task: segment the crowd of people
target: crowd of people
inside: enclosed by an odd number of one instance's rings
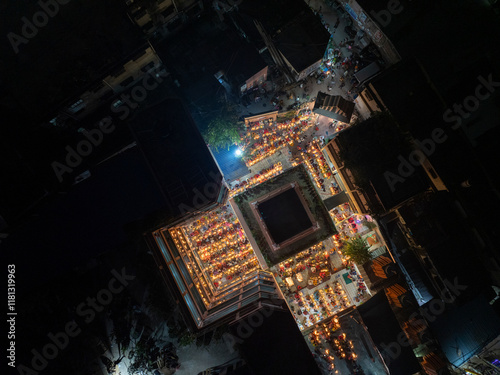
[[[307,144],[305,151],[302,155],[303,160],[311,176],[319,190],[325,193],[327,192],[327,188],[329,188],[329,193],[333,195],[340,191],[339,189],[335,190],[333,186],[338,186],[333,177],[333,174],[331,169],[323,155],[319,146],[319,140],[314,140]]]
[[[279,123],[267,120],[250,123],[247,130],[240,147],[245,153],[244,161],[248,167],[253,165],[278,152],[285,147],[294,145],[294,144],[303,140],[302,134],[307,130],[314,125],[314,120],[311,111],[304,111],[301,115],[281,123]]]
[[[257,185],[271,178],[280,174],[283,170],[281,162],[278,162],[269,167],[262,170],[257,173],[251,177],[238,183],[231,189],[230,194],[230,198],[241,193],[252,187]]]
[[[340,283],[332,280],[332,275],[339,270],[332,265],[330,257],[336,250],[334,248],[327,250],[326,245],[322,242],[271,268],[275,276],[293,312],[298,325],[301,330],[308,328],[320,321],[325,319],[350,306],[352,302]]]
[[[353,216],[355,214],[354,213],[349,204],[349,203],[345,202],[347,203],[342,204],[331,211],[330,212],[336,226],[346,219]]]
[[[351,306],[351,301],[339,282],[335,281],[336,282],[326,283],[311,293],[307,293],[300,291],[293,295],[293,299],[290,303],[298,325],[301,330],[310,327],[319,322],[332,316],[346,308]]]
[[[284,295],[288,300],[296,319],[297,323],[302,330],[332,316],[351,305],[360,303],[368,296],[365,282],[354,264],[342,251],[346,241],[350,240],[354,234],[364,230],[363,225],[364,216],[353,214],[348,204],[336,208],[333,212],[337,221],[339,233],[333,236],[331,242],[326,241],[315,245],[303,251],[273,267],[272,270]],[[340,274],[345,285],[349,285],[349,294],[344,290],[342,285],[339,281]]]
[[[326,362],[329,370],[334,370],[336,366],[336,361],[342,360],[346,361],[349,368],[355,374],[362,374],[364,373],[361,367],[357,362],[358,356],[355,352],[352,340],[348,340],[346,333],[341,333],[341,326],[337,317],[335,316],[330,321],[315,328],[308,336],[309,340],[313,346],[315,356]]]
[[[199,259],[204,270],[211,281],[214,288],[217,289],[235,281],[242,276],[258,267],[258,261],[249,242],[244,233],[240,223],[229,205],[227,205],[208,213],[187,225],[184,229],[187,237]]]

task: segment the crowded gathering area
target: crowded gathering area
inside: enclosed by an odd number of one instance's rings
[[[183,230],[198,263],[210,282],[214,290],[222,289],[238,281],[248,273],[254,270],[259,266],[251,246],[243,231],[240,223],[228,204],[202,216],[185,226]]]
[[[288,117],[278,117],[276,111],[246,118],[239,146],[241,161],[246,165],[247,173],[228,183],[229,203],[189,220],[181,228],[191,253],[191,259],[206,277],[208,288],[221,297],[232,291],[239,281],[248,279],[255,270],[265,269],[272,273],[279,293],[285,301],[299,329],[317,357],[321,359],[330,370],[334,371],[340,367],[356,370],[356,355],[352,342],[341,325],[341,317],[352,312],[371,297],[370,284],[365,270],[344,253],[345,246],[352,240],[361,238],[366,242],[371,253],[384,247],[375,222],[370,216],[357,213],[343,193],[343,184],[324,150],[333,133],[332,128],[341,129],[350,125],[329,119],[306,108],[293,111]],[[329,206],[325,212],[335,226],[335,233],[287,255],[282,261],[270,262],[258,245],[245,217],[241,216],[240,208],[231,202],[242,196],[254,196],[257,200],[282,186],[278,178],[299,165],[303,166],[305,175],[310,181],[312,189],[321,202],[336,196],[342,197],[334,207]],[[265,183],[265,187],[259,194],[254,190]],[[218,298],[222,303],[226,298]]]
[[[341,230],[338,234],[308,249],[303,251],[272,268],[275,278],[285,297],[300,329],[303,330],[333,316],[346,308],[360,304],[370,296],[367,286],[356,264],[352,262],[342,253],[342,249],[345,237],[351,238]]]
[[[287,147],[296,145],[300,150],[302,142],[309,136],[303,133],[313,127],[316,117],[310,110],[301,112],[301,113],[291,119],[281,122],[277,122],[271,118],[261,120],[248,123],[241,143],[239,147],[245,152],[244,160],[246,165],[250,167],[259,162]]]
[[[335,373],[339,373],[339,369],[343,370],[346,369],[351,373],[357,374],[363,372],[357,361],[359,355],[356,352],[360,343],[356,342],[357,346],[353,343],[352,339],[357,339],[357,337],[349,337],[342,329],[341,323],[338,317],[336,315],[327,321],[318,325],[307,335],[315,354],[323,361],[327,364],[327,368]]]
[[[199,267],[209,280],[210,288],[216,292],[224,289],[258,268],[270,268],[285,300],[294,316],[298,327],[303,331],[332,318],[344,310],[362,303],[370,297],[370,290],[356,264],[341,252],[347,241],[360,236],[369,240],[371,250],[380,245],[377,235],[373,230],[376,225],[371,217],[355,213],[347,201],[328,211],[337,231],[334,235],[300,252],[277,264],[267,265],[260,262],[245,230],[230,204],[225,205],[196,218],[183,226],[183,231]],[[307,109],[294,111],[288,119],[278,118],[274,112],[246,119],[239,149],[243,151],[242,159],[250,173],[230,183],[229,197],[233,198],[285,172],[288,166],[303,165],[319,197],[323,200],[342,192],[341,185],[337,180],[335,170],[324,154],[323,149],[327,141],[324,135],[326,129],[331,129],[332,121],[322,126],[318,114]],[[291,163],[285,164],[279,160],[286,159]],[[275,161],[266,163],[266,159]]]
[[[241,160],[246,166],[245,174],[227,183],[229,200],[225,204],[188,220],[180,228],[182,236],[173,237],[175,241],[182,241],[189,258],[186,269],[205,275],[194,283],[206,305],[218,306],[229,302],[229,297],[238,291],[242,282],[248,282],[260,270],[266,270],[274,278],[277,293],[285,302],[299,329],[319,364],[327,371],[360,371],[358,356],[367,358],[366,349],[354,347],[360,344],[352,330],[355,322],[342,323],[345,316],[353,313],[372,296],[371,283],[364,268],[352,260],[344,251],[353,239],[363,239],[374,256],[385,251],[382,238],[373,217],[357,212],[344,191],[344,184],[325,150],[329,138],[325,136],[332,128],[332,121],[307,109],[293,111],[293,116],[278,118],[275,112],[265,113],[246,120],[238,148],[242,151]],[[261,246],[250,222],[242,213],[241,199],[258,204],[256,220],[267,230],[269,226],[285,219],[275,212],[265,212],[266,197],[275,194],[275,198],[284,194],[287,186],[297,180],[291,176],[298,167],[309,185],[302,185],[297,194],[317,197],[317,203],[322,206],[326,217],[334,226],[333,234],[328,234],[306,245],[298,245],[285,256],[271,261]],[[217,296],[216,303],[204,299],[203,288]],[[302,202],[310,209],[316,206],[308,199]],[[300,238],[302,232],[298,231],[289,238]],[[331,198],[335,204],[326,204]]]

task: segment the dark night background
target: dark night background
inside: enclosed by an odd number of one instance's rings
[[[125,268],[138,277],[131,290],[118,297],[108,315],[123,318],[150,287],[159,306],[158,319],[178,328],[179,334],[188,332],[188,324],[181,322],[176,292],[166,287],[142,237],[146,232],[172,221],[178,213],[165,192],[174,176],[190,179],[196,187],[198,173],[214,167],[198,130],[203,133],[211,119],[221,112],[221,96],[237,102],[241,99],[224,94],[224,88],[213,75],[220,70],[231,72],[235,77],[252,75],[253,68],[274,63],[270,52],[256,53],[264,44],[256,32],[243,41],[239,27],[255,16],[276,35],[289,18],[306,7],[307,2],[244,0],[237,13],[221,21],[210,0],[203,0],[203,10],[188,9],[168,37],[155,34],[149,38],[130,20],[124,0],[71,0],[60,9],[16,55],[7,37],[9,31],[21,35],[22,17],[30,19],[40,8],[36,1],[19,0],[0,3],[0,198],[0,230],[9,236],[0,240],[1,265],[5,271],[7,264],[16,264],[18,358],[28,363],[31,358],[30,349],[45,344],[47,330],[60,330],[68,319],[78,319],[73,308],[108,284],[111,270]],[[417,139],[424,139],[443,123],[442,112],[474,92],[478,75],[500,81],[499,17],[485,1],[402,1],[405,11],[383,29],[403,59],[370,82],[403,130]],[[457,275],[471,285],[456,311],[479,295],[492,297],[491,286],[500,281],[499,262],[500,225],[495,213],[500,209],[500,151],[500,94],[495,91],[460,131],[448,131],[449,140],[435,150],[431,162],[450,190],[400,209],[399,214],[406,219],[411,235],[427,245],[442,275],[452,279]],[[128,118],[122,120],[110,110],[113,97],[84,119],[63,127],[50,126],[52,117],[149,43],[154,47],[168,74]],[[394,195],[383,189],[380,173],[398,167],[382,148],[392,136],[380,136],[389,130],[373,120],[339,135],[339,143],[354,161],[368,160],[361,168],[374,193],[390,208],[417,194],[425,194],[430,184],[421,169]],[[111,116],[115,129],[60,182],[53,171],[52,162],[65,160],[67,145],[74,147],[84,138],[79,129],[93,129],[104,116]],[[73,358],[80,357],[82,367],[95,357],[94,348],[107,340],[93,341],[102,332],[102,321],[94,321],[87,332],[69,346],[58,370],[70,374]],[[384,224],[396,249],[407,246],[403,234],[390,215]],[[122,151],[135,142],[147,144],[152,155],[167,162],[153,165],[147,155],[138,148]],[[379,10],[386,7],[387,1],[357,0],[363,8]],[[154,139],[173,136],[163,154],[155,148]],[[490,126],[472,144],[467,137],[483,124]],[[269,340],[263,328],[248,346]],[[75,185],[75,177],[90,169],[92,177]],[[288,327],[294,324],[288,316],[279,323]],[[459,313],[450,312],[451,319],[460,325]],[[464,180],[473,183],[470,189],[462,188]],[[157,124],[167,117],[165,128]],[[156,171],[164,171],[161,182]],[[294,349],[300,354],[302,349],[298,343]],[[211,341],[204,336],[196,342]],[[286,347],[286,336],[279,343]]]

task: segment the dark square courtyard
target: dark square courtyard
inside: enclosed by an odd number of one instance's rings
[[[263,258],[267,266],[272,266],[293,255],[337,233],[329,214],[303,165],[299,165],[233,198],[231,203],[259,259]]]
[[[299,197],[294,189],[288,189],[278,195],[270,199],[258,204],[258,211],[261,217],[264,221],[274,242],[278,244],[292,237],[299,234],[314,225],[309,218],[305,208],[302,203]]]

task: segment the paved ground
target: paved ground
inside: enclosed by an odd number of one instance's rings
[[[230,351],[223,339],[218,341],[214,340],[207,346],[198,346],[194,343],[188,346],[180,347],[173,338],[169,337],[168,329],[165,324],[160,324],[156,329],[154,335],[159,341],[170,342],[176,343],[178,362],[182,366],[174,373],[178,375],[195,375],[209,368],[217,366],[238,357],[238,353]],[[118,368],[121,375],[132,375],[128,370],[131,363],[129,359],[126,357],[119,363]],[[117,345],[112,345],[112,351],[105,354],[110,358],[115,359],[120,357]],[[103,374],[106,372],[103,369]]]
[[[357,356],[357,364],[362,368],[364,375],[384,375],[388,374],[382,361],[380,356],[376,351],[367,332],[360,323],[359,315],[354,310],[351,313],[344,316],[339,319],[341,327],[339,330],[335,331],[335,335],[346,334],[346,338],[353,341],[353,349]],[[331,346],[327,344],[323,344],[321,348],[322,353],[326,347],[334,357],[335,368],[331,371],[328,367],[328,364],[326,360],[317,356],[316,360],[321,370],[324,375],[337,374],[345,375],[350,374],[354,374],[353,367],[349,362],[344,359],[338,358],[334,353]],[[314,347],[306,336],[305,338],[310,348],[314,352]]]
[[[350,82],[351,75],[345,78],[345,86],[340,88],[341,83],[339,79],[345,72],[342,68],[335,70],[335,77],[326,79],[321,84],[313,77],[307,78],[306,82],[301,88],[299,84],[285,91],[289,94],[293,94],[293,99],[289,99],[289,96],[282,96],[278,99],[283,100],[283,109],[296,102],[306,103],[308,95],[310,100],[316,98],[318,92],[323,92],[333,95],[340,95],[347,99],[352,99],[354,92],[351,92],[352,86]],[[321,0],[306,1],[312,9],[320,14],[327,29],[332,33],[334,42],[338,46],[348,38],[344,30],[347,23],[346,19],[338,15],[336,10],[332,9]],[[241,113],[245,116],[274,110],[272,103],[272,93],[277,87],[278,78],[275,81],[266,83],[267,94],[263,94],[259,102],[250,104],[249,106],[240,106]],[[362,118],[369,118],[369,111],[359,98],[354,100],[356,104],[356,109]],[[343,58],[352,56],[352,51],[347,47],[339,47]],[[353,47],[364,48],[367,36],[362,42],[357,36],[354,40]],[[337,29],[333,29],[338,19],[339,23]],[[329,86],[332,90],[327,90]]]
[[[231,353],[223,340],[216,342],[212,342],[209,346],[203,347],[198,347],[194,344],[178,349],[177,353],[181,367],[177,370],[176,375],[195,375],[209,368],[220,365],[238,356],[238,353]]]
[[[314,103],[313,99],[317,96],[318,92],[324,92],[333,95],[340,95],[347,99],[351,99],[354,94],[351,90],[350,77],[346,77],[344,87],[340,87],[339,77],[344,74],[343,69],[336,69],[333,79],[328,78],[319,84],[316,78],[309,77],[302,85],[298,84],[287,89],[287,94],[292,94],[293,98],[289,100],[289,95],[283,95],[278,99],[283,100],[283,108],[286,109],[290,105],[298,102],[304,107],[312,108]],[[188,347],[178,349],[179,362],[181,366],[176,374],[196,374],[208,368],[225,362],[235,357],[236,353],[231,353],[223,342],[213,342],[207,347],[198,347],[194,344]],[[325,26],[333,33],[333,40],[337,46],[347,37],[344,31],[346,24],[346,19],[338,16],[336,11],[330,8],[320,0],[308,0],[307,2],[313,10],[317,11],[321,8],[320,14],[323,18]],[[271,94],[279,88],[275,82],[269,81],[266,86],[268,93],[261,95],[261,100],[246,107],[240,105],[241,115],[245,116],[274,110],[272,102],[273,98]],[[299,156],[298,144],[294,144],[290,149],[291,156],[286,148],[278,153],[251,167],[253,174],[279,161],[283,164],[284,169],[288,169],[293,159]],[[316,124],[305,132],[306,139],[300,146],[304,149],[305,143],[310,142],[313,138],[322,136],[328,139],[334,135],[337,129],[330,126],[332,120],[318,115]],[[360,356],[360,362],[369,361],[363,368],[366,374],[384,374],[376,363],[372,364],[370,354],[364,354],[361,347],[357,352]],[[356,327],[348,322],[345,326],[345,333],[355,341],[355,345],[362,345],[362,341],[357,338],[367,334],[361,326]],[[369,117],[369,113],[359,100],[354,100],[356,104],[355,114],[353,120],[359,117],[365,118]],[[339,374],[348,374],[352,372],[344,361],[339,360],[337,369]],[[345,47],[340,47],[343,58],[351,56],[351,51]],[[160,333],[165,340],[170,341],[167,328]],[[122,373],[126,374],[127,360],[123,360]],[[354,45],[363,48],[362,44],[356,39]],[[339,18],[339,25],[335,31],[333,27]]]

